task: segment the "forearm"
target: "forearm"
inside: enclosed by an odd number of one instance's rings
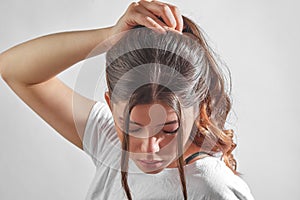
[[[14,47],[0,54],[0,72],[3,78],[6,80],[16,81],[25,84],[37,84],[46,81],[76,63],[86,58],[94,48],[105,41],[109,36],[110,32],[110,28],[105,28],[103,29],[98,29],[86,31],[81,31],[58,33],[45,36],[29,41]],[[105,51],[106,45],[101,45],[97,51],[98,55],[99,54]]]

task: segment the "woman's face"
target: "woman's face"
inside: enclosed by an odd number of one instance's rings
[[[177,154],[177,140],[180,123],[175,111],[170,107],[164,104],[158,103],[151,104],[136,105],[131,111],[129,127],[129,153],[130,157],[141,170],[146,173],[157,173],[168,167],[172,167],[176,166]],[[184,109],[183,112],[181,125],[183,129],[183,143],[186,149],[190,143],[188,139],[192,128],[193,122],[192,109]],[[113,114],[119,139],[122,142],[124,132],[123,127],[125,127],[123,116],[125,105],[121,103],[119,103],[114,107]]]

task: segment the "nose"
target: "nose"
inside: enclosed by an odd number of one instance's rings
[[[157,137],[153,136],[154,137],[145,138],[142,143],[141,148],[142,152],[147,153],[154,153],[159,152],[160,148],[159,143],[159,139]]]

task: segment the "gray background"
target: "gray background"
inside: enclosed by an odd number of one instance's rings
[[[233,80],[233,114],[230,118],[230,126],[235,130],[238,145],[235,152],[238,163],[238,169],[244,174],[244,178],[249,185],[256,199],[300,199],[299,183],[300,175],[298,170],[300,166],[299,147],[299,88],[298,80],[299,38],[300,32],[299,19],[299,1],[285,0],[245,1],[187,0],[183,1],[175,0],[170,2],[178,6],[185,15],[189,16],[202,26],[208,35],[214,48],[231,69]],[[0,79],[0,199],[6,200],[25,199],[38,200],[69,199],[80,200],[84,198],[95,172],[92,162],[86,154],[64,139],[27,107]],[[19,43],[42,35],[56,32],[103,27],[114,24],[125,10],[131,1],[125,0],[114,1],[86,0],[82,1],[58,0],[45,1],[33,0],[22,1],[12,0],[1,0],[0,7],[0,52]],[[79,64],[59,75],[69,86],[74,87],[79,70]],[[102,86],[96,96],[102,97],[103,90]],[[92,66],[101,71],[103,66]],[[89,94],[85,94],[92,98],[99,98]]]

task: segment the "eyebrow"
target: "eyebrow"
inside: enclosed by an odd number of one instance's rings
[[[174,124],[178,123],[178,120],[172,120],[174,121],[165,122],[167,123],[158,124],[157,126],[167,125]],[[135,124],[140,126],[144,126],[143,125],[137,122],[131,121],[130,122],[130,123]],[[123,121],[125,120],[121,117],[118,118],[122,121]]]

